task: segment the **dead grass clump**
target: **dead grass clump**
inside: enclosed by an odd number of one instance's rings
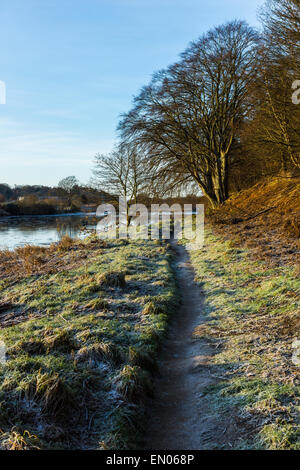
[[[46,251],[47,253],[47,248],[36,246],[27,245],[23,247],[16,248],[15,253],[15,258],[21,262],[26,273],[30,274],[35,272],[39,270],[47,260]]]
[[[22,341],[14,346],[8,350],[8,354],[11,356],[17,355],[23,352],[28,353],[26,354],[33,355],[43,354],[47,351],[46,350],[45,344],[41,341],[31,340],[27,341]]]
[[[141,315],[153,315],[166,314],[168,313],[168,309],[164,302],[160,301],[162,300],[158,300],[156,301],[151,301],[146,303],[141,313],[143,314]]]
[[[291,235],[296,237],[300,237],[300,220],[295,217],[289,217],[285,219],[284,225],[284,229]]]
[[[96,297],[88,302],[85,306],[87,308],[93,310],[103,310],[107,309],[109,304],[108,303],[106,300],[100,297]]]
[[[143,314],[141,315],[155,315],[160,313],[159,307],[153,302],[149,302],[147,303],[146,303],[141,313]]]
[[[41,404],[45,413],[59,419],[67,417],[78,405],[75,397],[75,393],[67,383],[56,373],[52,374],[46,373],[43,374],[39,373],[36,379],[36,385],[35,396]]]
[[[69,235],[64,235],[59,242],[55,245],[57,250],[60,251],[65,251],[67,250],[74,245],[75,241],[75,240],[70,237]]]
[[[91,345],[82,348],[76,353],[75,359],[77,363],[82,363],[87,362],[94,366],[98,361],[103,361],[115,364],[120,364],[122,361],[122,355],[120,350],[116,344],[110,343],[101,342],[99,343],[95,343]]]
[[[45,336],[44,341],[45,346],[47,351],[56,350],[62,352],[68,353],[73,350],[79,348],[75,340],[71,331],[64,329],[57,333],[48,335],[50,336]]]
[[[295,336],[300,330],[300,313],[296,314],[293,316],[286,316],[280,319],[276,326],[275,335],[275,337],[281,338],[284,337],[289,337],[291,338]]]
[[[94,355],[93,355],[90,347],[85,346],[79,350],[76,355],[75,358],[76,363],[84,363],[88,362],[92,363],[95,359]]]
[[[9,433],[3,434],[1,438],[0,449],[5,450],[18,450],[22,451],[27,450],[40,450],[41,448],[39,440],[37,436],[33,435],[26,430],[22,434],[16,431],[13,431]]]
[[[124,288],[126,285],[125,277],[125,273],[123,272],[108,272],[100,275],[97,280],[99,285],[101,286],[110,287],[114,287],[112,288],[119,287]]]
[[[138,366],[125,365],[117,376],[115,380],[117,392],[126,400],[130,402],[136,403],[144,400],[147,395],[151,395],[152,391],[152,385],[150,375],[140,367]]]
[[[118,346],[113,343],[108,343],[102,342],[94,345],[94,349],[96,352],[96,354],[108,360],[117,364],[119,364],[120,363],[122,359],[122,355]]]

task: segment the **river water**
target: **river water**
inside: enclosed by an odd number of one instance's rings
[[[58,215],[50,216],[37,216],[15,217],[0,217],[0,249],[13,249],[27,244],[43,246],[47,246],[54,242],[58,242],[65,234],[73,238],[82,238],[87,234],[83,230],[84,228],[95,229],[97,221],[94,214],[84,214],[79,214]]]
[[[96,230],[96,227],[105,214],[101,214],[100,218],[94,213],[80,213],[78,214],[69,214],[49,216],[35,216],[13,217],[0,217],[0,249],[14,249],[28,244],[32,245],[47,246],[54,242],[58,242],[63,236],[67,235],[73,238],[82,238],[87,235],[87,231]],[[190,212],[185,212],[186,215],[191,215],[196,213]],[[105,231],[106,221],[103,220],[104,233]],[[135,225],[135,220],[133,219],[130,224]],[[171,214],[168,212],[162,212],[166,215]],[[145,224],[149,227],[150,224]],[[154,212],[152,214],[159,214]]]

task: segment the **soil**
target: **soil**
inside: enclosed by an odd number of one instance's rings
[[[216,346],[206,340],[193,339],[193,332],[196,327],[210,320],[203,313],[204,296],[200,285],[194,281],[194,271],[190,261],[188,253],[184,247],[173,244],[176,254],[176,270],[177,282],[181,292],[181,304],[171,323],[168,337],[162,349],[159,364],[159,372],[155,380],[154,391],[154,398],[148,404],[147,411],[149,423],[147,427],[144,448],[148,450],[199,450],[225,448],[231,449],[233,445],[243,434],[233,410],[231,415],[226,414],[218,415],[216,408],[206,392],[208,387],[217,384],[219,380],[217,366],[212,364],[213,357],[216,352]]]

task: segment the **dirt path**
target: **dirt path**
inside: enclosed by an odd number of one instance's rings
[[[203,312],[203,294],[200,286],[194,282],[194,271],[190,262],[189,255],[184,247],[174,244],[177,255],[176,264],[177,281],[181,291],[182,300],[177,313],[172,321],[168,337],[161,352],[161,358],[159,364],[159,373],[155,381],[155,389],[154,398],[148,405],[149,424],[147,429],[144,449],[154,450],[196,450],[218,448],[222,445],[231,448],[232,433],[226,430],[232,425],[223,421],[215,413],[212,405],[203,393],[206,387],[215,383],[219,380],[214,376],[210,362],[215,351],[213,346],[202,340],[195,340],[192,336],[194,328],[206,321]]]

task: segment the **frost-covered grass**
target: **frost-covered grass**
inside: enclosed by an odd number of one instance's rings
[[[4,323],[0,331],[0,338],[7,348],[6,363],[0,365],[0,448],[9,449],[136,448],[141,430],[145,396],[151,393],[152,374],[155,369],[157,352],[166,330],[169,313],[173,311],[176,297],[173,276],[170,265],[172,253],[164,243],[146,241],[115,241],[101,244],[96,238],[91,237],[83,242],[73,242],[55,249],[43,250],[43,260],[37,265],[31,262],[31,269],[16,278],[2,278],[1,289],[1,303],[13,311],[13,321]],[[47,268],[49,263],[54,266]]]
[[[214,235],[207,229],[205,246],[202,250],[190,252],[191,258],[196,271],[197,280],[202,285],[205,296],[205,310],[208,322],[194,330],[195,338],[209,338],[217,348],[213,361],[221,378],[219,383],[207,392],[219,412],[235,414],[238,422],[247,425],[249,432],[249,439],[245,442],[235,443],[237,448],[300,449],[300,425],[300,396],[299,367],[292,362],[293,341],[300,337],[300,325],[299,304],[300,282],[295,270],[290,267],[271,267],[260,260],[256,260],[249,256],[249,251],[240,248],[234,243]]]

